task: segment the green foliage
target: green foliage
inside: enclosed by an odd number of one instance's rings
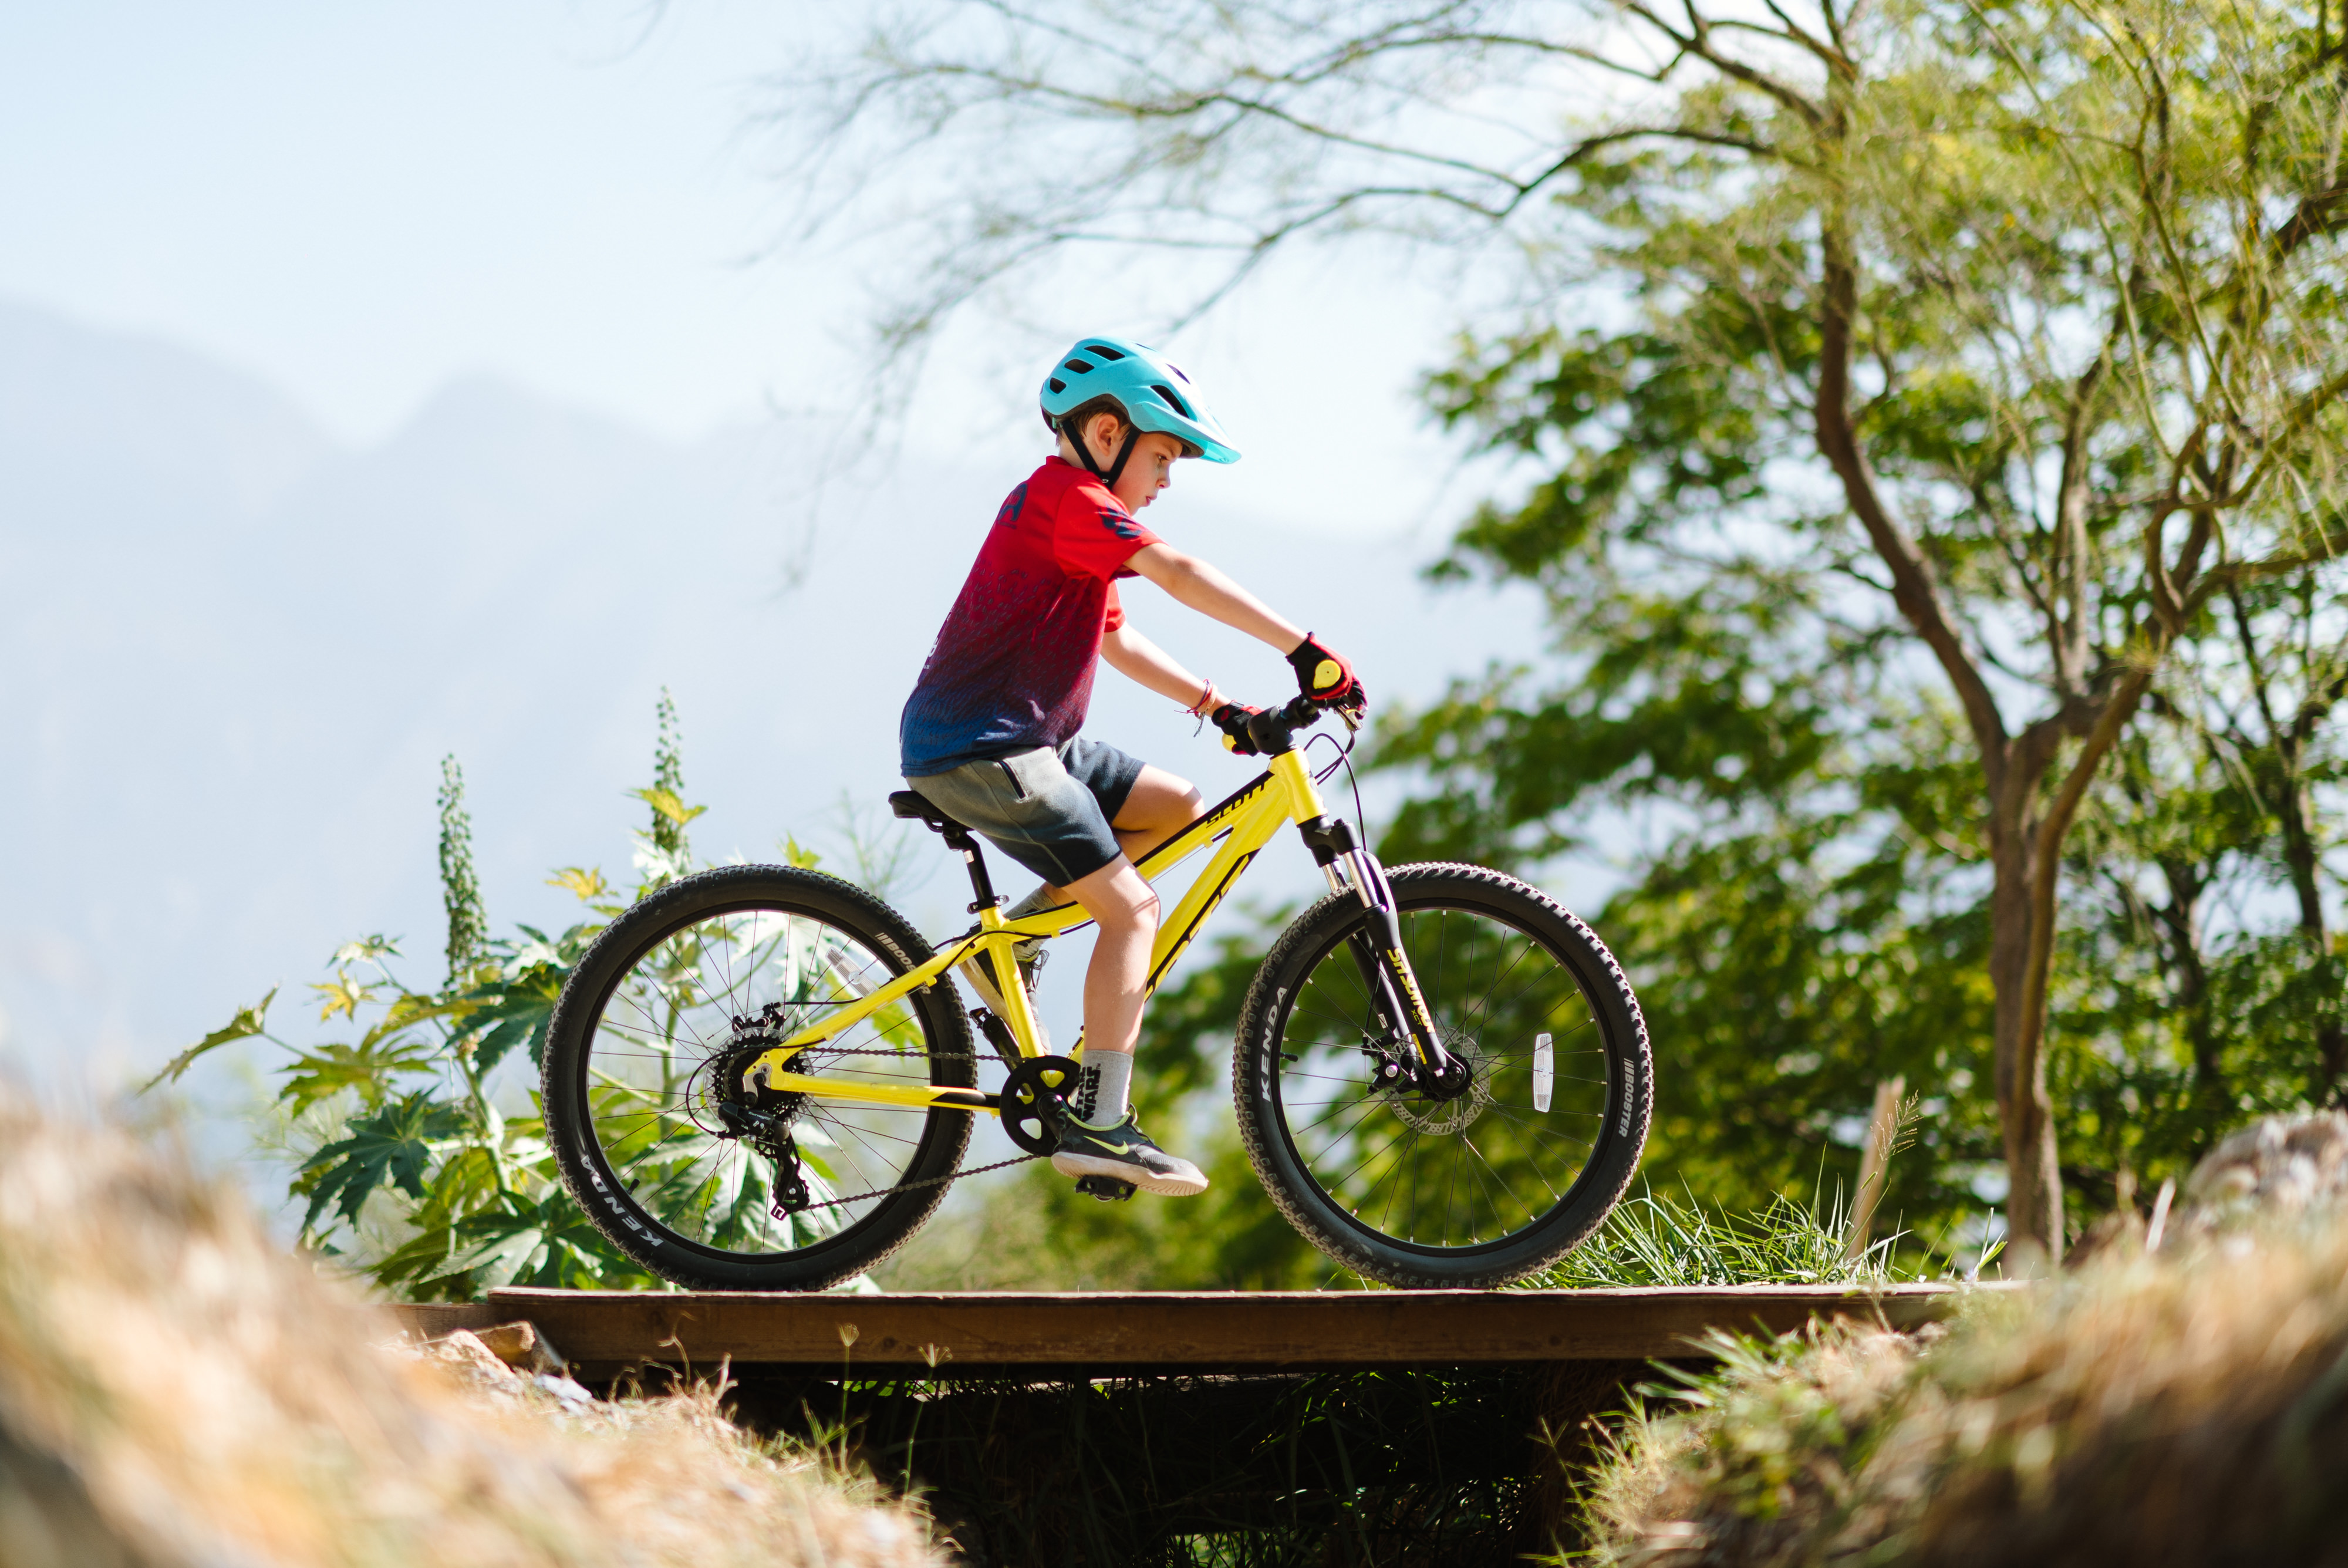
[[[417,989],[400,976],[398,944],[379,934],[345,944],[332,957],[330,979],[312,985],[321,1025],[340,1024],[346,1036],[295,1045],[266,1028],[273,991],[175,1059],[156,1082],[175,1081],[196,1059],[235,1040],[260,1037],[283,1053],[277,1102],[306,1154],[293,1175],[290,1194],[304,1203],[303,1242],[343,1258],[376,1284],[414,1299],[466,1299],[496,1284],[655,1288],[661,1284],[612,1248],[578,1211],[561,1183],[540,1112],[535,1073],[562,983],[597,932],[623,908],[599,869],[567,867],[550,880],[580,898],[584,917],[555,935],[524,924],[506,937],[488,935],[474,873],[460,772],[452,758],[442,769],[440,861],[448,918],[448,981],[438,989]],[[639,836],[637,894],[692,869],[683,829],[702,810],[675,801],[682,779],[674,707],[663,694],[654,786],[637,795],[654,805],[652,830]],[[679,1204],[703,1202],[707,1194],[677,1192]]]
[[[652,850],[674,867],[685,866],[690,855],[686,827],[706,808],[685,805],[678,720],[673,700],[664,686],[656,708],[658,729],[653,785],[631,793],[652,808],[649,841]]]
[[[1437,415],[1529,472],[1524,493],[1469,519],[1434,576],[1530,584],[1546,596],[1554,641],[1547,657],[1458,682],[1441,704],[1387,722],[1378,762],[1415,786],[1380,849],[1546,869],[1602,830],[1628,882],[1593,918],[1634,975],[1658,1047],[1661,1088],[1651,1170],[1740,1210],[1856,1171],[1854,1125],[1878,1080],[1903,1075],[1929,1112],[1919,1151],[1894,1165],[1887,1204],[1926,1231],[1978,1222],[1984,1164],[2006,1154],[1994,1098],[1996,984],[2018,1007],[2031,926],[2021,869],[2079,742],[2108,714],[2119,733],[2062,849],[2044,1065],[2076,1222],[2173,1173],[2247,1114],[2338,1097],[2348,1078],[2341,957],[2327,925],[2331,715],[2344,688],[2339,552],[2343,312],[2335,197],[2338,45],[2313,14],[2180,6],[2128,14],[2127,42],[2070,6],[1943,7],[1926,3],[1832,35],[1848,70],[1718,78],[1672,94],[1671,130],[1590,144],[1560,179],[1579,276],[1619,292],[1620,319],[1563,326],[1545,308],[1515,330],[1471,339],[1424,387]],[[2164,493],[2225,537],[2185,549]],[[2271,433],[2237,449],[2213,432],[2239,418]],[[1831,386],[1829,327],[1859,342]],[[2007,1037],[2025,1099],[2034,1045]],[[1824,440],[1847,408],[1853,459]],[[2149,676],[2141,706],[2111,695]]]
[[[1844,1216],[1779,1195],[1762,1209],[1741,1218],[1701,1204],[1678,1202],[1650,1191],[1624,1199],[1593,1237],[1551,1269],[1517,1288],[1709,1286],[1770,1284],[1890,1283],[1905,1276],[1892,1261],[1897,1239],[1879,1240],[1856,1258],[1846,1256]]]
[[[438,1101],[428,1088],[419,1088],[346,1123],[345,1136],[321,1148],[301,1169],[311,1199],[304,1219],[304,1233],[314,1233],[320,1212],[332,1203],[342,1222],[355,1227],[367,1197],[387,1180],[410,1197],[421,1201],[426,1195],[425,1177],[437,1145],[444,1145],[464,1130],[464,1121],[457,1107]]]
[[[443,758],[439,806],[438,858],[447,922],[446,954],[448,977],[452,984],[469,972],[481,958],[488,926],[472,859],[470,818],[465,808],[462,771],[453,754]]]
[[[279,989],[273,986],[258,1003],[238,1010],[227,1025],[204,1036],[198,1043],[175,1057],[158,1076],[142,1087],[142,1091],[177,1081],[197,1059],[232,1042],[264,1034],[266,1015]]]

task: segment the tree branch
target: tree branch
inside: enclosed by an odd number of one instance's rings
[[[1953,626],[1928,562],[1884,504],[1851,424],[1849,405],[1853,324],[1857,310],[1857,275],[1848,237],[1830,215],[1823,237],[1821,329],[1818,377],[1815,404],[1817,441],[1836,473],[1849,505],[1891,574],[1894,603],[1941,663],[1967,717],[1994,792],[2004,765],[2009,735],[1982,672]]]

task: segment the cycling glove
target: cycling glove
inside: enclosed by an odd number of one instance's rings
[[[1320,644],[1309,633],[1302,644],[1286,656],[1298,677],[1301,693],[1319,704],[1342,708],[1360,708],[1367,704],[1365,691],[1346,660]]]
[[[1249,719],[1266,710],[1240,703],[1227,702],[1213,710],[1208,717],[1222,734],[1224,747],[1237,755],[1258,755],[1259,750],[1249,729]]]

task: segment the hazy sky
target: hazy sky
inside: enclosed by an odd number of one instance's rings
[[[608,0],[336,0],[331,4],[77,0],[75,5],[10,5],[0,61],[0,293],[108,326],[150,330],[263,373],[347,442],[378,440],[452,377],[485,371],[681,438],[779,407],[839,408],[854,401],[854,344],[868,304],[840,253],[788,242],[779,149],[747,127],[767,99],[760,77],[784,67],[835,11],[811,5],[692,0],[654,6]],[[1413,377],[1441,355],[1451,317],[1438,290],[1350,253],[1306,253],[1173,346],[1213,390],[1250,456],[1241,472],[1200,477],[1222,500],[1311,526],[1436,529],[1456,521],[1468,497],[1447,480],[1457,449],[1430,431],[1408,398]],[[922,450],[1015,461],[1038,442],[1031,412],[1037,346],[971,322],[933,366],[908,443]],[[1130,320],[1069,319],[1065,333],[1134,329],[1167,302],[1139,300]],[[1301,377],[1292,353],[1251,346],[1308,335],[1320,352]]]

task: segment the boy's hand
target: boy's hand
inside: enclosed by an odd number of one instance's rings
[[[1309,633],[1303,643],[1286,656],[1298,676],[1301,693],[1314,702],[1339,708],[1355,709],[1366,707],[1366,695],[1346,659],[1321,645]]]
[[[1249,729],[1249,719],[1266,710],[1243,704],[1227,702],[1213,710],[1209,716],[1210,720],[1222,732],[1224,748],[1239,755],[1255,755],[1260,754]]]

